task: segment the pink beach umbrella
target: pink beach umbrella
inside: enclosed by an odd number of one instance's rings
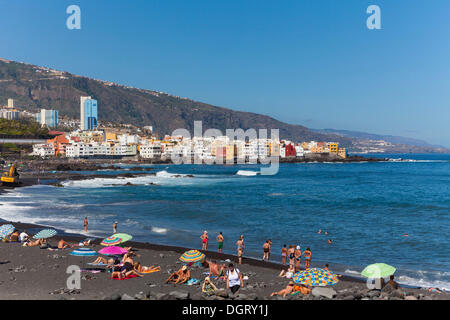
[[[129,252],[125,249],[121,247],[115,246],[110,246],[104,248],[97,252],[104,255],[122,255],[127,253]]]

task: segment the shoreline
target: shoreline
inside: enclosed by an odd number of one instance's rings
[[[249,279],[245,281],[245,285],[236,296],[206,296],[201,293],[200,285],[173,285],[163,283],[170,273],[177,270],[183,265],[178,259],[188,248],[131,241],[126,244],[132,246],[139,255],[139,260],[145,265],[161,265],[161,271],[126,281],[112,281],[109,275],[102,271],[97,273],[81,272],[81,290],[70,290],[64,288],[67,279],[66,268],[72,264],[84,266],[86,262],[94,260],[95,257],[80,258],[67,255],[73,249],[53,251],[24,247],[19,244],[9,243],[0,243],[3,262],[0,263],[0,299],[30,299],[45,300],[52,299],[95,300],[168,300],[180,299],[185,300],[222,300],[226,299],[249,300],[320,300],[328,299],[353,300],[450,300],[450,293],[445,292],[441,294],[431,293],[424,289],[401,286],[396,292],[385,293],[367,288],[365,281],[349,276],[342,276],[338,284],[328,287],[333,290],[333,298],[325,295],[298,295],[286,297],[270,297],[270,293],[284,288],[289,280],[278,276],[282,266],[273,262],[268,263],[243,256],[243,263],[238,265],[236,255],[205,251],[207,258],[218,261],[231,261]],[[62,238],[70,243],[77,243],[87,237],[80,234],[59,233],[48,241],[53,245]],[[49,227],[28,223],[12,223],[20,230],[36,230]],[[208,269],[191,266],[191,276],[203,280]],[[92,248],[97,251],[102,248],[99,244],[102,239],[90,237],[94,239]],[[224,287],[224,281],[214,280],[219,289]]]
[[[98,178],[108,178],[112,179],[123,178],[132,178],[144,175],[155,175],[156,168],[152,167],[135,167],[127,168],[127,170],[134,170],[138,172],[128,173],[98,174],[85,174],[79,173],[76,171],[85,171],[86,163],[78,163],[73,167],[66,167],[65,171],[40,173],[39,174],[27,172],[21,176],[22,185],[11,187],[0,186],[0,195],[4,193],[8,190],[13,190],[17,188],[30,187],[36,185],[51,185],[57,187],[63,187],[60,182],[71,181],[90,180]],[[132,242],[137,248],[150,249],[158,251],[165,251],[169,250],[181,253],[185,252],[187,248],[179,246],[158,244],[146,242]],[[262,263],[257,258],[245,257],[245,260],[249,260],[249,265],[262,266],[273,269],[278,269],[282,268],[281,263]],[[87,164],[87,167],[90,167],[92,171],[105,170],[124,170],[121,168],[110,165],[105,167],[97,165]],[[236,255],[232,254],[219,254],[216,252],[207,251],[216,259],[221,259],[221,257],[232,260],[237,261]],[[71,239],[78,240],[83,237],[82,233],[73,234],[64,232],[60,234]],[[349,281],[364,282],[364,279],[347,273],[343,277]],[[23,225],[32,228],[47,227],[59,229],[51,225],[45,226],[19,222],[17,223],[11,222],[14,224]],[[404,284],[403,287],[420,289],[418,285],[408,285]],[[335,263],[323,260],[319,265],[323,265],[326,263],[333,264]],[[132,186],[135,184],[128,183],[124,185]],[[75,168],[75,171],[70,170]],[[88,236],[93,238],[95,236]]]

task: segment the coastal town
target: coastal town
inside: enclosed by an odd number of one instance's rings
[[[224,135],[187,137],[180,135],[166,135],[162,138],[158,138],[154,133],[153,126],[148,126],[137,128],[130,125],[115,125],[102,126],[99,122],[99,104],[95,98],[81,96],[80,101],[80,116],[79,121],[71,120],[67,127],[72,126],[73,130],[66,132],[53,130],[48,132],[55,138],[48,139],[43,143],[37,143],[33,145],[33,150],[29,155],[44,158],[83,158],[112,159],[133,158],[140,159],[165,160],[178,158],[188,162],[194,159],[198,163],[257,163],[266,158],[273,157],[284,159],[307,159],[322,155],[334,160],[347,159],[347,149],[339,146],[338,142],[329,142],[307,141],[296,142],[283,139],[266,138],[260,137],[235,138]],[[14,99],[8,99],[8,106],[3,107],[1,117],[11,120],[16,120],[22,117],[34,117],[35,121],[50,130],[59,126],[59,111],[43,109],[34,115],[24,111],[19,111],[14,108]],[[77,128],[74,122],[78,123]]]

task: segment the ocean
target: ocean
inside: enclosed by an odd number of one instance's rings
[[[69,233],[82,233],[84,216],[88,216],[89,228],[87,235],[105,237],[111,235],[113,221],[118,220],[118,230],[133,235],[133,240],[197,248],[201,248],[200,236],[206,229],[210,237],[209,249],[216,250],[215,236],[222,231],[225,239],[224,252],[236,254],[235,242],[242,233],[245,237],[246,251],[243,255],[260,259],[262,255],[262,245],[267,238],[273,240],[271,260],[279,261],[281,247],[285,244],[301,245],[302,250],[311,247],[313,266],[320,266],[328,262],[335,272],[357,276],[366,265],[377,262],[383,262],[397,267],[396,278],[400,283],[416,286],[450,288],[450,155],[379,155],[383,157],[411,159],[403,162],[316,163],[281,164],[278,175],[266,176],[247,174],[259,170],[257,165],[215,166],[199,165],[152,165],[156,174],[122,179],[107,178],[111,171],[102,171],[105,177],[91,180],[63,182],[64,188],[45,185],[20,188],[0,196],[0,219],[41,224],[57,228]],[[125,164],[122,172],[130,172]],[[333,243],[328,245],[327,239],[332,239]]]

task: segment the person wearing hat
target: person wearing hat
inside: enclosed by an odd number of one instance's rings
[[[166,283],[181,284],[185,283],[186,282],[190,279],[190,272],[187,267],[188,266],[183,266],[181,269],[174,273],[172,273],[166,281]]]
[[[285,289],[279,290],[281,291],[271,293],[270,297],[271,296],[274,296],[279,295],[283,297],[283,298],[287,297],[285,296],[294,292],[294,282],[292,281],[290,281],[286,287]]]
[[[117,233],[117,227],[118,223],[116,220],[113,225],[113,233]]]
[[[216,286],[214,285],[210,279],[210,277],[206,277],[204,280],[202,287],[202,292],[208,295],[214,295],[217,290],[218,290]]]
[[[206,251],[207,250],[208,236],[207,231],[204,231],[204,232],[200,238],[202,239],[202,250]]]

